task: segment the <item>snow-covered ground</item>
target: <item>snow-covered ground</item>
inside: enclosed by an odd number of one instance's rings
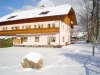
[[[70,46],[65,46],[61,48],[36,48],[20,47],[14,47],[4,48],[0,48],[0,75],[100,75],[100,50],[96,49],[95,53],[95,57],[92,56],[92,49],[90,44],[86,44],[85,42],[77,42],[76,44],[68,45]],[[29,69],[24,69],[21,67],[21,63],[23,56],[27,55],[27,54],[31,52],[35,52],[39,53],[43,56],[45,61],[44,64],[43,68],[39,70]]]

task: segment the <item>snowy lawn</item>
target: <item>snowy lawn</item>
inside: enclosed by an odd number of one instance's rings
[[[36,48],[20,47],[14,47],[4,48],[0,48],[0,75],[100,75],[100,50],[96,49],[95,53],[95,57],[92,56],[92,49],[90,44],[86,44],[85,42],[77,42],[76,44],[68,45],[70,46],[65,46],[61,48]],[[39,53],[43,56],[45,61],[44,60],[44,65],[42,69],[38,70],[30,69],[23,69],[21,66],[21,62],[23,57],[29,53],[31,52],[35,52]]]

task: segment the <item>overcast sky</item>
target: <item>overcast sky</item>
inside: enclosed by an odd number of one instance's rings
[[[78,1],[82,1],[80,0],[0,0],[0,17],[4,16],[12,12],[19,10],[26,10],[38,7],[42,5],[48,6],[59,5],[65,4],[69,4],[74,8],[76,12],[79,12],[80,7],[78,3]]]

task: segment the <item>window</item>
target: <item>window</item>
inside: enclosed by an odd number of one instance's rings
[[[14,27],[12,27],[12,30],[14,30]]]
[[[27,25],[26,24],[25,29],[31,29],[31,25]]]
[[[29,26],[27,25],[26,24],[25,29],[29,29]]]
[[[12,27],[12,30],[14,30],[18,27]]]
[[[35,42],[39,42],[39,37],[35,37]]]
[[[12,37],[12,40],[14,40],[14,37]]]
[[[31,29],[31,25],[27,26],[30,28],[28,29]]]
[[[21,28],[19,27],[18,25],[16,28],[17,30]]]
[[[43,28],[43,24],[42,23],[41,28]]]
[[[40,25],[38,25],[38,28],[40,28]]]
[[[56,38],[54,37],[50,37],[50,42],[55,42],[56,40]]]
[[[65,37],[62,37],[62,41],[64,42],[65,41]]]
[[[24,26],[22,26],[22,29],[24,29]]]
[[[17,39],[16,37],[12,37],[12,40]]]
[[[24,42],[27,42],[27,37],[24,37]]]
[[[36,28],[36,25],[34,25],[34,28]]]
[[[16,17],[17,15],[13,16],[12,16],[6,19],[11,19]]]
[[[45,11],[43,12],[42,12],[38,15],[44,15],[49,13],[51,11]]]
[[[50,28],[50,24],[48,24],[48,28]]]
[[[53,23],[52,25],[53,29],[55,27],[55,23]]]
[[[3,27],[3,30],[7,30],[7,27]]]
[[[3,30],[5,30],[5,28],[3,26]]]
[[[52,42],[55,42],[56,40],[54,36],[52,39]]]
[[[5,27],[5,30],[7,30],[7,27]]]
[[[27,42],[27,37],[22,37],[21,40],[22,38],[23,42]]]
[[[15,27],[15,30],[17,30],[17,27]]]

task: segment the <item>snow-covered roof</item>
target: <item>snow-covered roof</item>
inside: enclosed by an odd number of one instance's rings
[[[5,16],[0,18],[0,22],[8,21],[15,20],[23,19],[30,18],[34,18],[43,17],[50,16],[63,15],[68,14],[71,8],[72,7],[68,4],[64,5],[56,6],[51,7],[47,7],[34,9],[31,10],[21,11],[14,12]]]

